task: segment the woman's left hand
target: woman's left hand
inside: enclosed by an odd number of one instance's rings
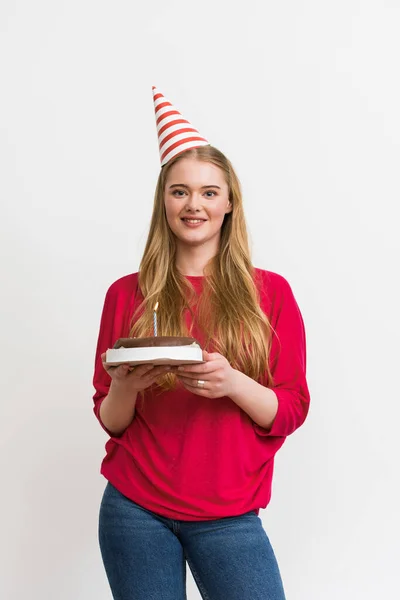
[[[186,389],[200,396],[211,398],[218,398],[230,395],[234,389],[234,381],[237,374],[237,370],[233,369],[226,358],[218,353],[209,353],[203,350],[203,360],[206,362],[202,364],[185,365],[170,369],[178,378]],[[198,381],[203,382],[199,385]]]

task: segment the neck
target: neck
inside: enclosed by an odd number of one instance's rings
[[[203,276],[205,267],[214,256],[215,256],[216,252],[214,248],[213,251],[205,251],[204,246],[186,248],[188,247],[182,248],[178,246],[176,256],[176,266],[179,272],[188,276]]]

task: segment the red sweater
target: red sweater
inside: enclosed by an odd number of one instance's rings
[[[117,338],[128,336],[130,318],[143,297],[137,287],[138,273],[123,277],[112,284],[106,294],[97,346],[93,384],[96,391],[94,395],[94,412],[103,428],[110,435],[100,472],[123,494],[141,506],[163,516],[174,519],[199,521],[239,515],[249,511],[267,507],[270,499],[274,457],[286,438],[304,422],[308,411],[310,398],[306,378],[306,351],[303,319],[289,284],[282,276],[265,270],[255,269],[255,281],[260,291],[261,307],[268,317],[275,331],[270,358],[270,363],[275,381],[273,389],[278,399],[278,411],[271,429],[267,431],[252,421],[250,417],[229,398],[208,399],[189,392],[179,384],[175,390],[152,394],[146,391],[144,407],[138,397],[135,418],[120,437],[113,437],[100,420],[99,411],[101,403],[108,392],[111,379],[102,367],[100,355],[113,345]],[[202,287],[203,277],[188,277],[199,293]],[[192,335],[202,343],[203,335],[195,326]]]

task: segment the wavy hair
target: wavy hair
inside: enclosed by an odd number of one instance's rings
[[[272,330],[270,322],[260,307],[260,299],[254,278],[255,273],[251,261],[240,183],[231,163],[219,150],[212,146],[204,146],[181,153],[162,167],[156,186],[153,210],[147,241],[139,269],[139,286],[144,299],[133,315],[130,332],[131,337],[152,336],[153,314],[154,306],[158,300],[158,336],[191,336],[184,322],[184,312],[188,309],[195,318],[206,340],[203,350],[220,352],[234,368],[257,380],[266,377],[266,383],[272,386],[273,380],[269,365]],[[167,221],[164,200],[165,185],[169,171],[183,157],[212,163],[223,171],[228,187],[232,211],[225,215],[221,230],[219,251],[205,267],[202,295],[197,299],[193,285],[176,269],[176,241]],[[174,374],[167,374],[159,379],[158,384],[164,390],[173,389],[177,382]]]

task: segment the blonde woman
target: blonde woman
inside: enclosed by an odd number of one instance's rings
[[[239,181],[229,160],[185,123],[186,137],[195,138],[183,143],[171,136],[166,149],[160,140],[162,167],[157,185],[149,235],[138,273],[130,274],[113,283],[106,294],[97,347],[94,381],[94,412],[110,438],[100,472],[108,479],[100,507],[99,538],[103,562],[115,600],[186,600],[186,563],[190,568],[202,598],[209,600],[284,600],[284,591],[278,564],[258,512],[270,502],[274,456],[291,433],[301,426],[307,415],[310,400],[306,377],[305,331],[302,317],[288,281],[278,274],[253,267],[250,256]],[[119,337],[152,335],[152,313],[158,300],[158,335],[192,336],[202,344],[204,364],[179,368],[142,365],[131,371],[125,366],[105,368],[105,352]],[[159,137],[163,124],[162,114],[170,113],[164,126],[182,119],[169,102],[157,121]]]

